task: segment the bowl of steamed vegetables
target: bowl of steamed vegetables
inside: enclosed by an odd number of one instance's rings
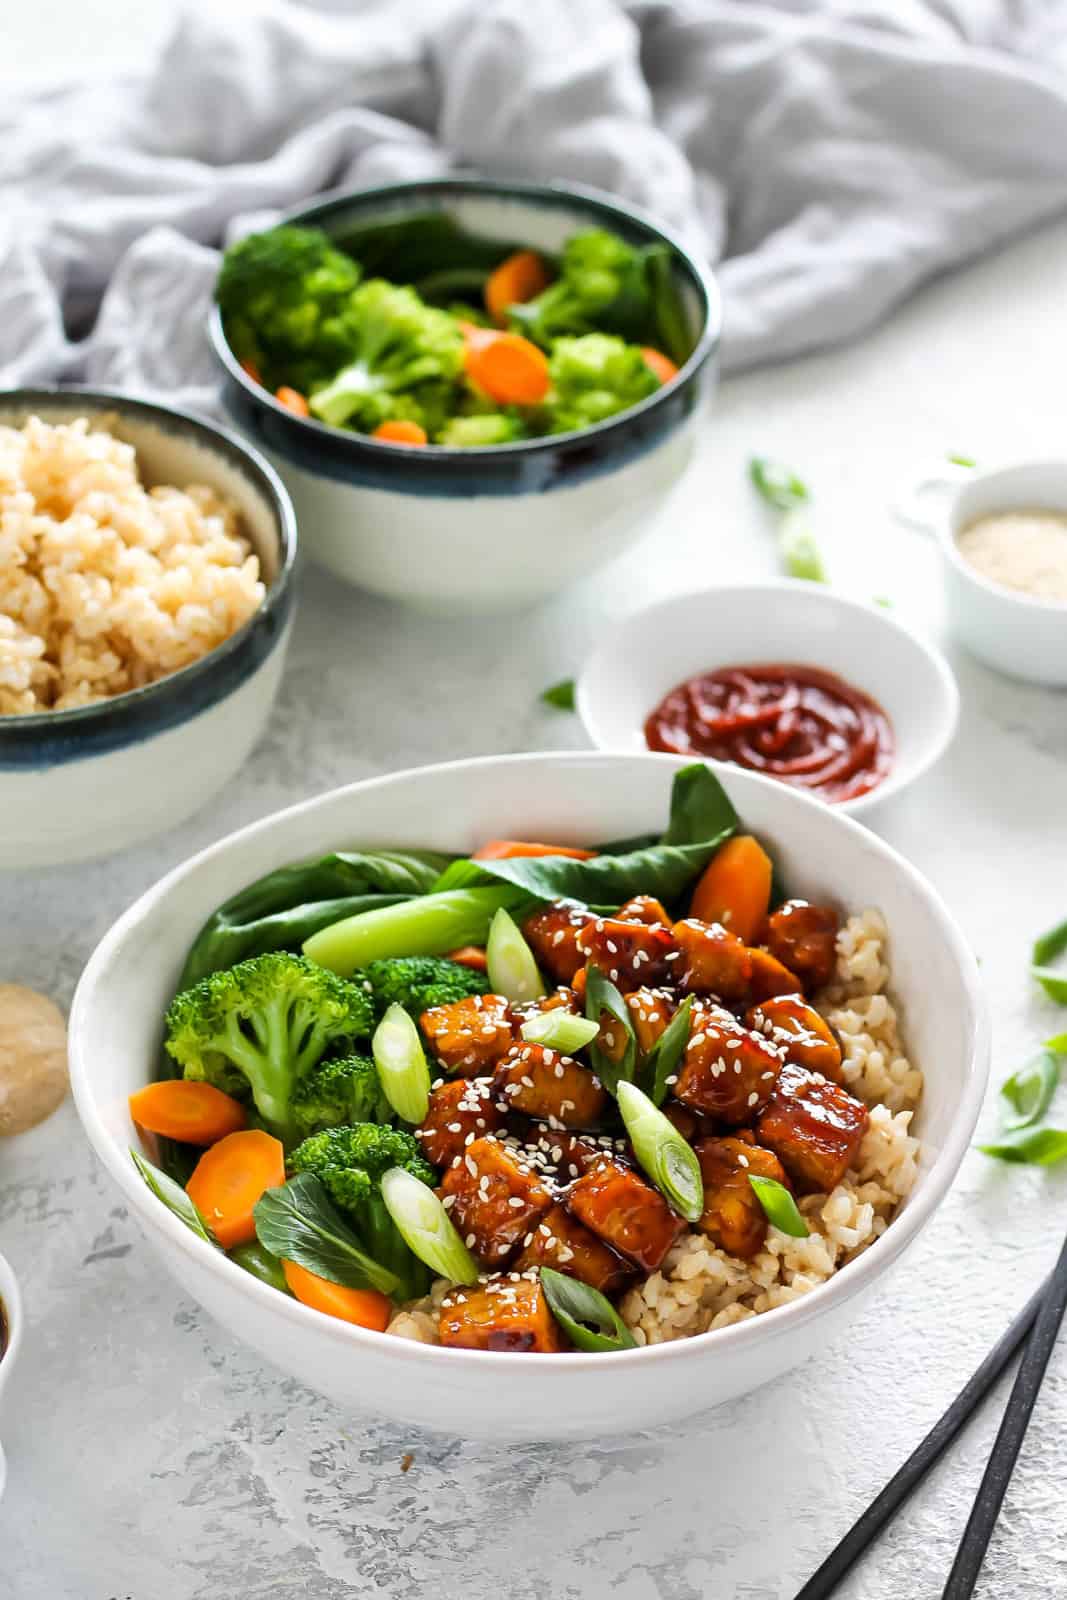
[[[293,497],[306,545],[320,562],[346,581],[424,609],[463,614],[529,605],[607,562],[638,537],[690,461],[698,423],[712,388],[721,320],[717,290],[705,265],[651,219],[595,191],[448,178],[331,196],[231,245],[220,267],[210,333],[225,374],[225,404],[232,418],[274,461]]]

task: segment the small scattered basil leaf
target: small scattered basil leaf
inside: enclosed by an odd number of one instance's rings
[[[422,1123],[428,1113],[431,1081],[430,1072],[416,1023],[402,1006],[394,1002],[388,1007],[376,1029],[371,1042],[373,1057],[382,1089],[390,1105],[400,1118],[412,1124]]]
[[[633,1080],[636,1068],[637,1052],[636,1038],[629,1009],[622,994],[595,963],[588,963],[586,970],[586,988],[585,1001],[587,1017],[598,1024],[598,1034],[605,1012],[612,1020],[612,1035],[616,1025],[622,1029],[625,1036],[625,1047],[621,1056],[614,1060],[597,1042],[590,1045],[589,1057],[593,1070],[605,1088],[614,1095],[620,1082]]]
[[[764,457],[752,457],[749,462],[749,474],[751,482],[767,504],[781,512],[790,511],[810,500],[810,493],[805,483],[780,462]]]
[[[996,1143],[979,1145],[978,1149],[987,1155],[996,1159],[1015,1164],[1051,1165],[1067,1159],[1067,1129],[1045,1128],[1029,1128],[1013,1133],[1008,1133]]]
[[[1047,1111],[1060,1081],[1061,1069],[1060,1057],[1062,1052],[1055,1047],[1058,1041],[1049,1041],[1028,1062],[1009,1077],[1001,1086],[1000,1092],[1016,1112],[1016,1116],[1005,1123],[1006,1131],[1016,1132],[1040,1122]]]
[[[540,1270],[540,1279],[550,1310],[576,1348],[592,1352],[608,1352],[636,1347],[636,1340],[611,1303],[602,1293],[591,1286],[543,1266]]]
[[[790,1236],[799,1238],[808,1237],[809,1229],[789,1190],[777,1180],[769,1177],[748,1173],[749,1182],[770,1223],[780,1231]]]
[[[1056,970],[1049,965],[1067,950],[1067,919],[1038,937],[1033,944],[1031,974],[1052,1000],[1060,1004],[1067,1004],[1067,972]]]
[[[215,1241],[195,1203],[180,1185],[132,1148],[130,1154],[134,1164],[149,1189],[188,1229],[204,1241],[214,1245]]]
[[[963,454],[952,452],[948,452],[946,459],[951,463],[968,468],[972,468],[976,467],[977,463],[975,459],[969,456]]]
[[[548,687],[541,693],[540,698],[543,703],[562,711],[572,712],[576,709],[575,692],[575,681],[571,679],[565,679]]]
[[[620,1082],[617,1087],[618,1106],[639,1163],[651,1181],[675,1211],[692,1223],[698,1222],[703,1212],[704,1202],[703,1180],[699,1162],[692,1148],[670,1121],[634,1083]]]
[[[321,1180],[313,1174],[304,1173],[265,1193],[255,1206],[253,1213],[258,1241],[281,1260],[292,1260],[309,1271],[341,1286],[376,1289],[388,1295],[397,1289],[400,1279],[366,1254],[359,1239],[331,1201]]]
[[[515,921],[507,910],[502,907],[496,911],[490,924],[486,945],[487,974],[491,990],[514,1003],[520,1003],[543,997],[547,991],[532,951]]]
[[[401,1168],[393,1167],[384,1174],[381,1181],[381,1193],[386,1209],[404,1240],[415,1256],[438,1275],[454,1283],[473,1284],[478,1281],[480,1268],[451,1221],[442,1202],[429,1186]]]
[[[829,583],[829,576],[818,545],[812,525],[805,510],[790,510],[783,515],[778,537],[779,552],[783,568],[788,576],[814,582]]]
[[[229,1258],[246,1271],[270,1286],[287,1294],[291,1294],[280,1259],[257,1242],[238,1246],[229,1253]]]
[[[583,1048],[596,1038],[600,1028],[596,1021],[557,1008],[550,1011],[541,1012],[521,1024],[520,1032],[524,1041],[537,1044],[571,1055]]]
[[[671,1086],[668,1080],[677,1075],[690,1035],[690,1018],[693,996],[687,996],[667,1027],[656,1041],[646,1060],[644,1076],[648,1087],[648,1095],[656,1107],[661,1106]]]

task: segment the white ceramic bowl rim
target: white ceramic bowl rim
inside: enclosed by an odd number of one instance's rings
[[[578,430],[491,446],[457,448],[431,444],[421,448],[420,457],[445,464],[477,461],[479,457],[524,457],[557,450],[578,440],[600,440],[657,408],[661,402],[696,375],[718,346],[722,329],[722,305],[716,277],[704,263],[676,234],[649,213],[595,187],[571,183],[534,184],[465,177],[414,180],[362,189],[336,188],[282,214],[276,225],[314,226],[318,217],[348,202],[371,205],[411,194],[413,209],[420,194],[490,196],[517,199],[574,201],[606,217],[611,215],[647,228],[676,252],[699,287],[703,298],[705,317],[696,345],[676,375],[643,401],[599,422]],[[354,452],[367,453],[388,461],[402,455],[411,448],[357,433],[348,434],[315,418],[295,415],[249,377],[232,351],[224,331],[219,307],[214,305],[209,320],[209,334],[216,353],[231,379],[258,405],[274,412],[283,422],[336,443],[340,436]]]
[[[208,1259],[244,1294],[253,1317],[259,1307],[299,1328],[313,1325],[340,1346],[370,1342],[398,1362],[433,1363],[445,1379],[458,1361],[508,1373],[519,1363],[527,1370],[545,1370],[541,1354],[470,1351],[433,1346],[359,1328],[322,1315],[257,1280],[189,1230],[148,1191],[128,1155],[112,1139],[97,1108],[92,1087],[92,1066],[81,1050],[82,1015],[92,1006],[92,990],[114,947],[147,908],[163,900],[183,875],[241,842],[274,829],[279,822],[314,808],[328,797],[321,795],[254,823],[202,851],[164,877],[123,914],[97,947],[79,982],[70,1015],[71,1081],[77,1108],[93,1146],[142,1221],[203,1267]],[[966,1152],[983,1098],[989,1049],[989,1022],[974,956],[937,893],[905,859],[848,817],[838,816],[839,826],[862,835],[866,847],[884,856],[926,902],[955,958],[976,1017],[975,1058],[981,1068],[970,1073],[952,1126],[935,1161],[904,1208],[881,1237],[862,1254],[808,1294],[738,1324],[674,1342],[616,1352],[562,1352],[551,1359],[572,1369],[601,1370],[606,1362],[615,1370],[625,1364],[684,1361],[686,1352],[715,1339],[722,1350],[746,1349],[756,1341],[784,1338],[832,1304],[847,1301],[891,1264],[921,1229],[943,1199]],[[472,779],[502,761],[535,765],[548,757],[562,766],[601,760],[607,769],[613,761],[641,759],[675,770],[684,763],[664,753],[622,757],[584,752],[539,752],[506,757],[490,756],[390,774],[333,791],[334,796],[405,783],[422,773],[446,770],[469,773]],[[796,803],[825,813],[823,803],[796,793]],[[745,774],[749,780],[780,790],[780,785],[757,774]],[[708,765],[729,776],[731,769],[711,761]]]
[[[8,1260],[0,1253],[0,1303],[3,1307],[7,1333],[7,1343],[0,1357],[0,1390],[10,1378],[10,1371],[18,1355],[23,1335],[24,1311],[18,1281]]]
[[[878,606],[840,594],[834,590],[799,579],[782,577],[743,583],[717,585],[702,591],[688,591],[665,598],[624,618],[628,626],[638,618],[655,619],[668,614],[681,601],[694,604],[705,598],[712,605],[733,597],[738,605],[762,601],[764,609],[771,600],[776,608],[789,605],[792,597],[802,594],[806,601],[814,595],[829,608],[837,607],[863,617],[876,632],[879,626],[894,632],[925,660],[938,680],[945,708],[941,729],[920,762],[904,772],[897,761],[887,777],[872,790],[853,799],[833,804],[831,809],[838,816],[855,816],[874,808],[916,780],[940,759],[956,734],[960,710],[960,695],[953,673],[943,657],[912,630]],[[589,696],[588,681],[589,668],[602,652],[597,649],[586,660],[576,686],[576,709],[589,736],[597,721]],[[775,779],[766,779],[803,797],[806,792]],[[765,659],[781,660],[769,646]],[[709,759],[694,755],[690,760]]]
[[[962,469],[970,475],[958,477],[946,475],[940,480],[930,478],[930,483],[939,481],[952,488],[954,492],[948,506],[938,515],[931,517],[929,525],[949,559],[962,575],[997,601],[1067,622],[1067,603],[1047,599],[995,583],[967,561],[960,550],[958,540],[965,523],[957,523],[956,512],[958,501],[969,489],[1023,471],[1059,473],[1063,479],[1066,504],[1067,500],[1067,460],[1020,460],[985,471],[978,469]],[[1015,508],[1021,511],[1034,508],[1020,503]]]
[[[273,617],[286,597],[293,578],[297,552],[297,529],[294,511],[287,491],[267,458],[234,431],[187,410],[142,399],[119,391],[80,385],[31,385],[0,391],[0,423],[7,413],[70,407],[82,401],[92,410],[137,416],[199,435],[208,449],[222,450],[250,470],[276,518],[279,538],[278,568],[262,603],[241,627],[203,656],[156,681],[88,705],[63,710],[28,713],[18,717],[19,731],[34,730],[72,734],[134,706],[141,706],[213,672],[242,647],[248,636]]]

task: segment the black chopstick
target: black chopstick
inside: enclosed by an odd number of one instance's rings
[[[796,1596],[794,1600],[826,1600],[969,1421],[982,1399],[994,1386],[1034,1326],[1054,1279],[1050,1277],[1033,1295],[924,1439]],[[1064,1265],[1062,1256],[1056,1272]],[[953,1591],[954,1596],[970,1591]]]
[[[992,1534],[1067,1306],[1067,1238],[1048,1284],[1031,1334],[1025,1348],[998,1433],[943,1594],[943,1600],[967,1600],[971,1596]]]

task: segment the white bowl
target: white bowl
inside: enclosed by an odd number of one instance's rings
[[[772,845],[790,888],[855,907],[878,905],[891,928],[895,988],[902,1002],[910,1049],[928,1074],[918,1127],[925,1145],[918,1184],[898,1217],[870,1249],[812,1293],[752,1320],[686,1341],[609,1355],[480,1353],[431,1347],[350,1326],[317,1313],[261,1283],[191,1233],[148,1192],[129,1159],[135,1139],[126,1097],[150,1078],[160,1043],[161,1021],[189,943],[218,902],[282,863],[363,844],[467,850],[494,834],[595,841],[657,829],[666,819],[672,775],[683,762],[668,756],[559,753],[487,758],[402,773],[335,791],[255,824],[196,856],[146,893],[105,936],[82,975],[70,1017],[71,1074],[75,1100],[87,1135],[162,1259],[162,1265],[226,1327],[282,1369],[354,1411],[379,1411],[410,1424],[499,1441],[594,1436],[650,1427],[726,1401],[772,1378],[825,1347],[869,1296],[941,1202],[968,1147],[987,1076],[989,1033],[975,958],[942,903],[917,872],[868,830],[781,785],[726,767],[719,772],[744,821]]]
[[[24,1314],[18,1284],[10,1264],[0,1254],[0,1313],[5,1323],[7,1332],[6,1345],[0,1338],[0,1424],[2,1424],[6,1396],[11,1393],[15,1367],[23,1335]],[[3,1449],[0,1441],[0,1498],[2,1498],[6,1481],[6,1463]]]
[[[135,844],[186,819],[233,777],[261,735],[280,684],[294,596],[295,520],[287,494],[271,467],[232,434],[192,415],[106,390],[75,389],[21,389],[0,393],[0,424],[19,427],[31,414],[55,424],[83,416],[112,418],[111,432],[136,448],[140,472],[148,484],[205,483],[236,503],[259,559],[267,593],[263,603],[243,627],[202,659],[146,687],[77,709],[0,718],[0,869],[51,865],[105,855]]]
[[[465,615],[528,607],[616,557],[645,531],[691,460],[714,380],[721,316],[717,287],[705,264],[646,214],[594,189],[452,177],[335,194],[285,216],[284,222],[322,229],[358,254],[356,231],[419,215],[438,218],[481,240],[528,245],[556,255],[572,233],[593,227],[606,227],[634,245],[667,244],[673,252],[675,278],[693,337],[693,349],[676,378],[638,405],[589,429],[476,450],[401,446],[296,416],[249,377],[230,348],[217,308],[210,321],[210,336],[226,378],[223,400],[232,418],[272,460],[293,496],[306,546],[316,560],[347,582],[422,610]]]
[[[910,503],[897,509],[900,518],[935,535],[942,555],[944,589],[949,626],[968,650],[985,664],[1012,677],[1052,687],[1067,687],[1067,604],[1048,601],[992,583],[963,558],[957,541],[960,533],[972,520],[993,514],[1040,509],[1067,513],[1067,459],[1017,464],[985,472],[946,464],[913,487]]]
[[[958,719],[959,695],[952,673],[942,657],[882,609],[846,598],[820,584],[785,579],[725,586],[668,598],[613,625],[583,668],[576,690],[577,708],[590,739],[600,749],[627,751],[645,750],[644,722],[670,688],[698,672],[759,661],[801,663],[832,671],[872,697],[888,714],[895,736],[895,759],[888,777],[869,793],[834,805],[835,811],[861,815],[905,788],[939,759],[952,739]]]

